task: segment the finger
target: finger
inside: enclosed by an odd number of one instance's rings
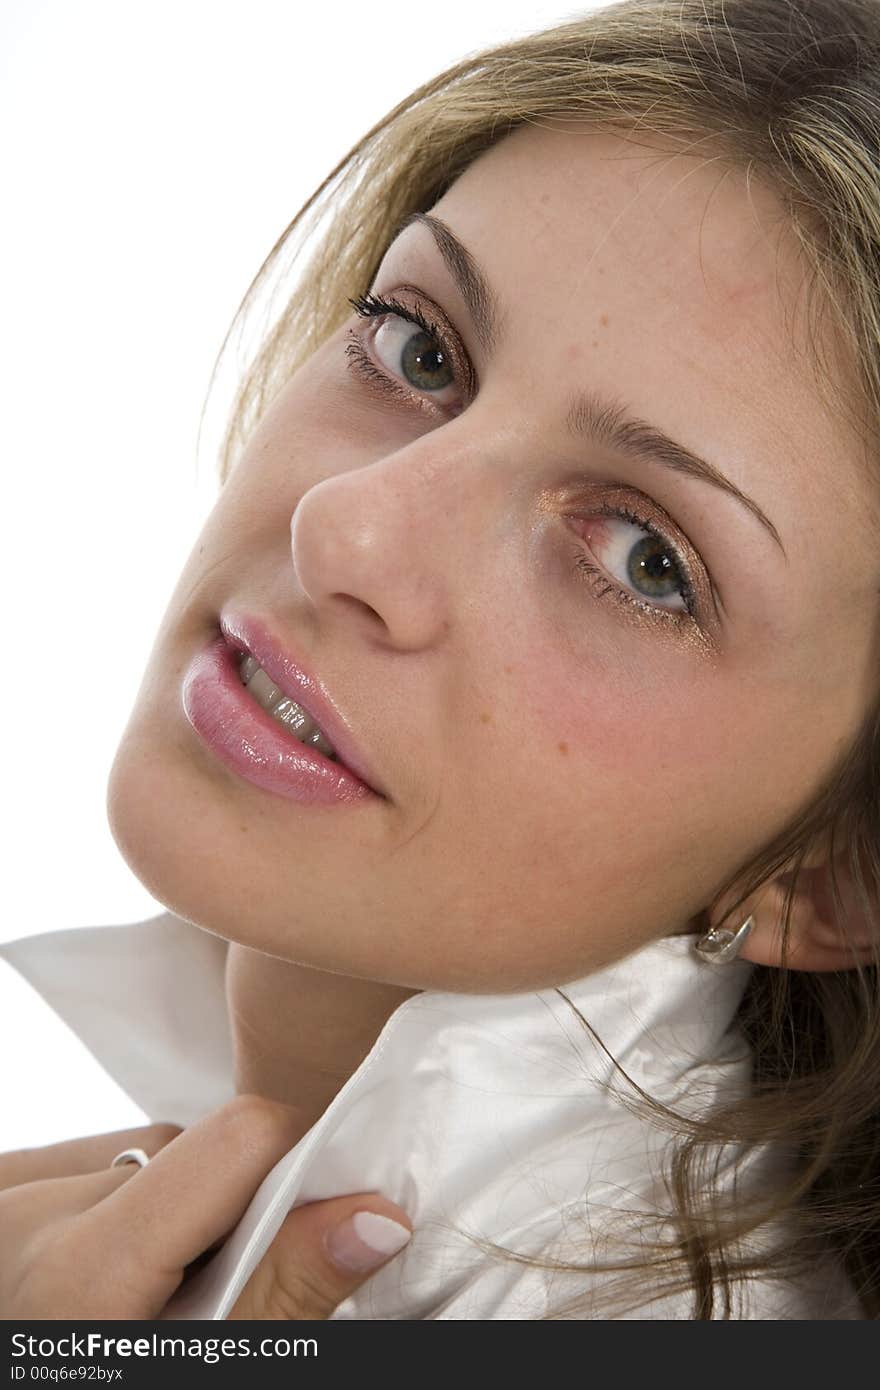
[[[140,1147],[151,1157],[181,1133],[180,1126],[158,1122],[152,1125],[76,1138],[49,1145],[0,1153],[0,1190],[27,1182],[85,1174],[109,1168],[113,1158],[127,1148]]]
[[[407,1214],[378,1193],[364,1193],[305,1204],[290,1212],[258,1268],[254,1272],[229,1315],[230,1320],[324,1320],[376,1270],[389,1261],[409,1241],[412,1231]]]
[[[166,1302],[180,1281],[184,1268],[237,1224],[262,1180],[309,1127],[300,1114],[289,1107],[259,1096],[242,1095],[188,1127],[131,1178],[105,1199],[81,1215],[80,1224],[87,1237],[83,1246],[101,1256],[92,1273],[104,1283],[117,1279],[136,1282],[140,1271],[151,1270],[156,1274],[154,1288],[163,1292]]]
[[[33,1246],[44,1233],[48,1236],[57,1222],[63,1218],[78,1216],[114,1192],[139,1171],[136,1165],[125,1164],[96,1173],[41,1180],[7,1188],[0,1192],[0,1218],[2,1222],[3,1242],[11,1247],[26,1240]]]

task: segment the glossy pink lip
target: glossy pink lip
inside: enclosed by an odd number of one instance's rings
[[[289,647],[283,646],[264,622],[252,616],[224,611],[220,617],[220,625],[225,641],[236,652],[252,656],[284,694],[297,702],[318,723],[332,745],[341,764],[380,796],[388,797],[357,745],[347,723],[326,690],[295,658]]]
[[[244,779],[274,794],[309,805],[375,801],[376,793],[340,762],[327,758],[314,747],[300,742],[250,696],[239,675],[239,654],[218,634],[207,646],[193,656],[183,678],[181,696],[183,708],[190,725],[219,759]]]

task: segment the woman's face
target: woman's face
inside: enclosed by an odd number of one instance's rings
[[[223,487],[174,591],[111,772],[107,803],[114,837],[137,876],[171,910],[230,939],[310,966],[417,988],[487,992],[546,987],[587,973],[655,938],[688,929],[729,874],[773,835],[815,790],[857,728],[868,700],[878,576],[871,485],[858,443],[818,400],[804,333],[803,266],[775,195],[722,163],[587,132],[522,128],[476,160],[431,210],[446,228],[415,220],[389,247],[370,290],[426,317],[444,343],[400,315],[351,317],[286,383]],[[310,805],[253,783],[206,742],[186,713],[187,671],[230,614],[260,621],[323,691],[385,794]],[[719,487],[649,435],[659,429],[710,463],[727,483]],[[642,423],[615,432],[609,404]],[[474,293],[474,265],[488,284]]]

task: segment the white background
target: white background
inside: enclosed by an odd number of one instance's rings
[[[52,929],[137,921],[163,911],[123,862],[106,825],[106,778],[166,602],[217,491],[212,456],[195,457],[199,416],[216,353],[245,289],[279,233],[320,180],[367,128],[413,88],[465,54],[599,7],[526,0],[447,0],[435,7],[388,1],[305,5],[293,0],[153,0],[146,6],[126,0],[6,0],[0,9],[0,156],[4,210],[0,225],[3,634],[5,677],[2,687],[4,893],[0,941]],[[0,1149],[141,1123],[141,1114],[96,1067],[83,1047],[6,965],[0,963]]]

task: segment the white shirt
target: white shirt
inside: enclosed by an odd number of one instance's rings
[[[684,1111],[700,1111],[748,1085],[750,1060],[734,1016],[752,967],[741,961],[713,968],[693,954],[693,936],[675,936],[650,944],[613,965],[561,988],[590,1026],[588,1030],[557,990],[502,995],[468,995],[429,990],[408,998],[388,1019],[374,1046],[317,1122],[269,1173],[221,1250],[179,1290],[163,1317],[224,1320],[292,1206],[350,1192],[377,1190],[405,1209],[416,1231],[408,1247],[335,1310],[336,1319],[690,1318],[692,1300],[686,1292],[650,1299],[657,1280],[648,1273],[635,1299],[619,1294],[608,1304],[608,1276],[586,1272],[556,1274],[481,1251],[464,1232],[519,1252],[588,1264],[592,1255],[614,1256],[613,1237],[640,1230],[638,1211],[671,1211],[664,1187],[664,1157],[671,1135],[614,1100],[605,1082],[631,1095],[607,1053],[650,1095]],[[231,1041],[225,995],[226,941],[167,913],[135,924],[56,931],[0,943],[0,953],[84,1042],[103,1068],[151,1119],[187,1126],[234,1095]],[[751,1282],[737,1294],[737,1318],[832,1319],[862,1317],[844,1276],[831,1266],[806,1285],[771,1278]],[[745,1169],[747,1183],[766,1181],[776,1160],[758,1154]],[[586,1306],[566,1315],[565,1303],[583,1294]],[[719,1181],[733,1180],[729,1164]]]

